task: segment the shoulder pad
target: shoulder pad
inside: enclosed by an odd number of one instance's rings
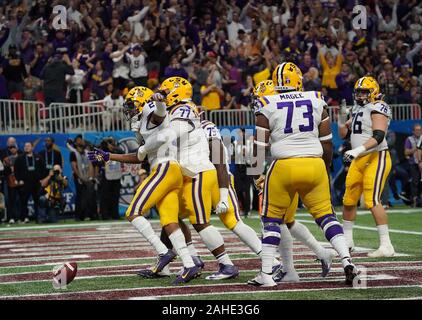
[[[371,108],[375,111],[385,115],[388,117],[391,117],[391,109],[389,105],[383,101],[375,101],[374,103],[373,101]]]

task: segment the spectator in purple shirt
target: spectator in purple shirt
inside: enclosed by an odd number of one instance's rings
[[[186,71],[179,62],[177,56],[178,55],[173,55],[170,61],[170,65],[166,67],[164,73],[164,77],[167,78],[177,76],[182,77],[186,79],[188,78],[188,74]]]
[[[92,92],[96,95],[96,99],[100,100],[104,98],[105,96],[107,85],[111,84],[112,83],[112,79],[111,74],[104,70],[104,63],[101,59],[96,63],[94,72],[93,73],[91,77],[92,83]]]
[[[339,97],[340,101],[345,98],[347,105],[352,105],[353,103],[353,91],[354,85],[357,79],[357,76],[351,72],[350,66],[346,63],[342,63],[341,71],[336,77],[336,81],[337,87],[339,91]]]
[[[223,83],[231,95],[236,96],[238,99],[241,93],[241,90],[243,87],[242,77],[240,72],[239,69],[234,66],[234,63],[232,59],[228,59],[224,61],[223,65],[227,74],[227,76],[223,82]]]
[[[40,75],[43,68],[46,64],[49,58],[48,54],[44,51],[44,45],[41,43],[37,43],[29,64],[30,66],[30,71],[31,75],[37,78],[40,78]]]

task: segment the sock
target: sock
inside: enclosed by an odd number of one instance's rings
[[[262,246],[261,242],[256,233],[251,227],[241,221],[239,221],[233,229],[232,231],[239,237],[241,241],[245,243],[249,248],[258,255],[262,248]]]
[[[200,237],[211,253],[216,249],[222,246],[224,246],[224,242],[223,238],[216,228],[214,226],[210,225],[204,229],[199,232]],[[218,258],[216,255],[216,257],[221,264],[223,260],[225,265],[226,264],[233,265],[233,264],[228,256],[225,252],[225,249],[224,252],[218,255],[222,257]],[[225,254],[226,256],[223,255]]]
[[[353,233],[354,221],[343,220],[343,228],[345,237],[348,245],[351,246],[353,242]]]
[[[185,241],[185,238],[181,230],[182,229],[178,229],[168,236],[170,237],[169,238],[172,243],[174,248],[181,259],[185,268],[190,268],[195,266]]]
[[[293,239],[286,225],[282,224],[280,227],[281,231],[280,235],[281,235],[280,243],[279,248],[283,265],[283,272],[295,272],[295,270],[293,262]]]
[[[378,225],[377,227],[379,235],[380,242],[380,246],[385,245],[391,245],[391,243],[389,235],[388,225]]]
[[[346,243],[346,239],[343,232],[343,229],[340,223],[339,223],[335,214],[328,214],[324,216],[315,220],[318,225],[320,226],[323,231],[326,238],[331,244],[337,252],[342,260],[343,268],[350,263],[350,255],[348,247]]]
[[[167,253],[168,249],[167,248],[163,243],[158,236],[154,231],[149,221],[148,221],[142,216],[140,216],[131,221],[131,223],[146,239],[154,248],[157,252],[159,254],[163,254]]]
[[[319,259],[323,259],[325,256],[325,250],[326,250],[315,238],[306,226],[296,221],[293,225],[289,230],[292,236],[298,240],[312,250],[316,255]]]
[[[187,242],[187,247],[191,256],[198,256],[198,253],[192,242],[188,243]]]
[[[280,244],[280,226],[281,220],[272,218],[263,217],[261,218],[262,228],[262,249],[261,254],[262,268],[262,272],[268,274],[272,274],[272,270],[274,258],[278,247]]]
[[[224,250],[224,252],[216,256],[217,259],[220,264],[229,265],[233,265],[233,264],[227,253]]]

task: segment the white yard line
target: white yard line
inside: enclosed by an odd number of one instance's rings
[[[129,300],[154,300],[162,298],[177,298],[199,296],[230,295],[235,294],[233,295],[240,294],[245,294],[245,291],[234,291],[230,292],[204,293],[187,294],[171,295],[149,296],[130,297]],[[332,291],[349,290],[353,290],[354,288],[349,288],[345,287],[343,288],[329,288],[307,289],[292,289],[270,290],[265,290],[251,291],[250,294],[262,293],[266,293],[270,294],[275,293],[302,292],[304,291],[308,292],[313,291],[319,292],[317,291]],[[405,288],[422,288],[422,286],[416,285],[407,285],[405,286],[372,286],[367,289],[382,289]],[[355,288],[357,290],[365,290],[363,289]],[[346,295],[344,299],[349,299]],[[407,300],[404,297],[403,300]],[[270,300],[272,298],[267,298]]]
[[[366,272],[377,272],[409,270],[422,270],[422,266],[387,266],[385,267],[365,267]],[[127,271],[133,273],[127,274],[101,275],[79,276],[76,278],[80,280],[89,279],[116,278],[134,277],[136,274],[132,272],[137,271],[132,269]],[[345,278],[342,276],[330,276],[326,278],[314,277],[301,278],[301,282],[323,281],[330,282],[337,281]],[[381,273],[379,274],[375,274],[367,275],[365,279],[373,281],[398,279],[398,277]],[[9,281],[0,283],[0,289],[2,285],[21,284],[28,283],[49,282],[53,279],[41,279],[39,280]],[[307,268],[298,270],[299,275],[311,274],[320,272],[322,268]],[[330,273],[343,273],[343,267],[333,267]],[[248,269],[246,270],[241,270],[241,272],[259,272],[260,269]],[[180,270],[180,267],[171,267],[170,270],[174,273]],[[138,267],[148,267],[148,265],[141,265]],[[204,274],[210,273],[212,271],[206,271]],[[363,267],[358,265],[357,267]]]

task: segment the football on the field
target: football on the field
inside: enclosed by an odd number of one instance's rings
[[[68,284],[72,282],[74,279],[77,273],[77,264],[74,262],[67,262],[62,265],[55,268],[53,272],[53,281],[55,285],[59,286],[63,286]]]

